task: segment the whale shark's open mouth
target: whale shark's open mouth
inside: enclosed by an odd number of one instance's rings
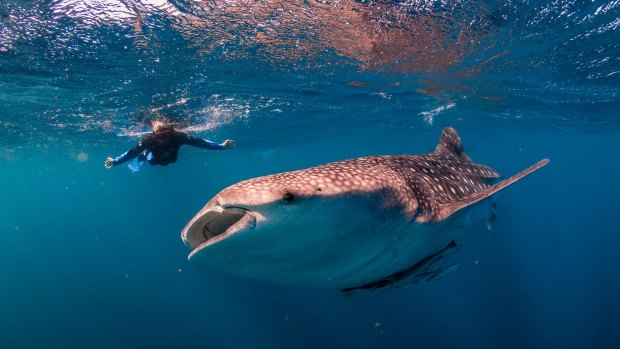
[[[225,208],[217,207],[214,209],[198,213],[186,226],[182,233],[183,239],[186,245],[192,249],[189,258],[198,251],[206,247],[224,239],[248,227],[254,227],[256,223],[256,217],[251,211],[238,207],[229,207]]]

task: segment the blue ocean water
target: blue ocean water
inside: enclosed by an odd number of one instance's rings
[[[620,323],[620,231],[618,227],[620,99],[619,1],[281,1],[51,0],[31,1],[9,0],[0,2],[0,348],[151,348],[158,347],[283,348],[348,347],[425,348],[617,348]],[[335,291],[282,286],[225,275],[190,263],[179,233],[187,221],[219,190],[242,179],[366,155],[420,153],[432,151],[444,126],[456,127],[470,156],[508,176],[547,156],[551,164],[498,195],[495,227],[489,232],[483,226],[463,236],[453,257],[460,263],[459,269],[436,280],[346,297]],[[192,134],[212,140],[236,139],[236,149],[217,152],[183,147],[178,163],[165,167],[144,166],[137,174],[124,167],[104,169],[104,159],[130,149],[149,128],[149,121],[165,114]]]

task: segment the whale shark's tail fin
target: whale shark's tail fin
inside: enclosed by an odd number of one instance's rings
[[[469,157],[465,152],[463,148],[461,140],[457,133],[455,129],[451,127],[444,128],[440,137],[439,142],[433,154],[434,155],[452,156],[467,161],[472,161]]]
[[[440,221],[448,217],[458,210],[471,205],[488,197],[516,182],[535,171],[548,164],[549,160],[547,159],[543,159],[524,170],[508,178],[485,189],[474,194],[457,201],[442,203],[436,213],[434,211],[432,221]]]

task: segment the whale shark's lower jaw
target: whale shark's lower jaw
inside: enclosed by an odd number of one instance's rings
[[[246,228],[255,226],[256,222],[256,216],[250,211],[240,207],[217,207],[212,210],[207,211],[195,216],[185,228],[183,232],[183,239],[186,245],[192,249],[189,259],[200,250],[206,247],[224,239]]]

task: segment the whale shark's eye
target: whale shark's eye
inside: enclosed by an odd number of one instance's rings
[[[294,195],[290,193],[289,194],[288,192],[283,195],[283,200],[285,200],[287,202],[292,202],[294,199]]]

